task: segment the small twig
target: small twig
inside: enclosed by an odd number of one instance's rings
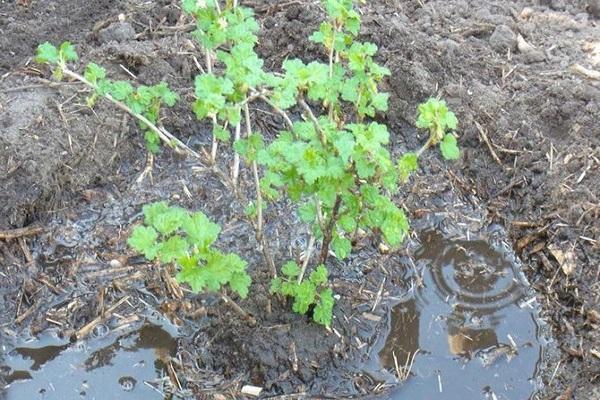
[[[430,136],[428,140],[416,153],[417,157],[420,157],[422,153],[426,151],[433,143],[433,139],[434,140],[432,136]]]
[[[491,154],[494,159],[500,166],[504,167],[503,163],[502,162],[496,153],[489,138],[484,130],[480,124],[476,121],[474,121],[477,128],[480,134],[480,135],[486,144]]]
[[[371,312],[374,312],[378,305],[381,300],[383,292],[384,286],[386,279],[385,275],[378,290],[377,295],[372,307]]]
[[[32,89],[41,88],[53,88],[63,86],[69,86],[81,84],[80,82],[58,82],[49,81],[39,84],[32,84],[9,88],[0,90],[0,93],[6,93],[24,91]]]
[[[264,101],[271,107],[272,107],[274,111],[280,115],[284,120],[289,129],[293,129],[293,123],[286,112],[280,108],[264,95],[260,95],[259,98]]]
[[[0,230],[0,239],[5,240],[9,240],[23,237],[36,235],[43,232],[43,228],[36,226],[29,226],[27,227],[9,230]]]
[[[128,300],[130,296],[125,296],[119,300],[119,301],[109,308],[103,313],[91,321],[76,332],[75,337],[79,340],[87,336],[97,324],[101,323],[104,320],[111,316],[114,311],[121,305]]]
[[[256,319],[243,309],[234,301],[228,296],[225,294],[221,294],[221,297],[223,301],[227,304],[237,313],[242,317],[248,321],[251,325],[256,325],[257,323]]]

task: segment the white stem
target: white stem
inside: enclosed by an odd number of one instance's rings
[[[232,178],[234,186],[237,186],[240,168],[240,157],[238,153],[234,151],[234,159],[232,171]],[[235,131],[234,142],[240,140],[241,132],[241,125],[242,124],[238,123],[235,128]]]
[[[310,237],[304,257],[305,257],[303,262],[300,275],[298,277],[298,285],[302,282],[313,251],[315,242],[315,237],[311,233]]]

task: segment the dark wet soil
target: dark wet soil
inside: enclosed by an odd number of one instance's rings
[[[530,332],[531,321],[503,326],[501,318],[493,334],[485,317],[481,326],[449,309],[426,311],[432,303],[447,307],[459,300],[441,298],[440,293],[454,293],[462,280],[468,281],[469,268],[454,275],[448,287],[436,290],[434,278],[424,271],[430,303],[404,297],[416,283],[409,267],[399,259],[410,255],[410,245],[399,253],[379,254],[376,242],[365,239],[350,262],[332,266],[334,287],[339,298],[333,332],[327,332],[289,311],[289,305],[275,300],[268,315],[267,283],[250,227],[238,217],[241,206],[218,179],[165,151],[156,161],[152,181],[135,182],[147,162],[141,138],[133,122],[104,103],[90,111],[78,86],[47,87],[43,80],[49,73],[29,61],[39,41],[72,39],[85,62],[91,59],[106,66],[114,77],[129,78],[123,67],[134,73],[141,84],[165,79],[187,100],[195,69],[184,31],[163,31],[162,27],[183,24],[177,1],[79,1],[0,0],[0,53],[0,99],[0,230],[36,226],[44,227],[44,234],[0,242],[0,339],[2,346],[24,337],[44,337],[48,329],[58,329],[61,339],[71,336],[126,295],[133,305],[117,310],[130,318],[153,306],[184,330],[174,374],[199,398],[239,398],[242,384],[264,386],[265,393],[328,396],[362,396],[390,390],[370,368],[373,345],[386,334],[391,304],[403,300],[392,313],[391,326],[420,313],[421,322],[440,312],[447,318],[432,325],[440,340],[427,342],[419,336],[419,347],[426,343],[444,372],[461,364],[469,372],[511,371],[517,364],[527,371],[514,389],[526,394],[534,362],[535,334]],[[432,155],[401,200],[415,220],[428,214],[442,215],[455,226],[467,226],[474,237],[491,223],[502,224],[531,284],[555,341],[536,374],[544,387],[533,399],[600,399],[599,232],[600,82],[584,72],[600,70],[598,3],[592,0],[562,1],[395,1],[377,0],[363,7],[363,37],[380,45],[380,60],[394,72],[384,88],[391,93],[391,109],[384,121],[394,130],[393,153],[416,148],[422,140],[412,127],[417,103],[436,93],[446,98],[461,120],[462,162],[448,167]],[[225,227],[219,244],[242,253],[253,268],[255,297],[242,303],[261,321],[257,329],[249,328],[214,297],[186,295],[184,300],[173,299],[162,271],[131,256],[123,243],[142,203],[165,198],[189,208],[201,209]],[[242,2],[257,9],[263,28],[260,49],[269,68],[277,68],[283,58],[299,56],[306,60],[322,56],[305,38],[317,27],[322,11],[314,2]],[[277,243],[294,243],[276,247],[279,261],[299,252],[306,238],[284,203],[269,211],[267,229]],[[208,143],[208,130],[197,122],[184,104],[169,112],[162,123],[184,141],[196,146]],[[476,353],[508,343],[512,335],[520,354],[510,359],[504,354],[489,367],[481,366]],[[416,390],[430,372],[422,366],[427,357],[415,356],[415,373],[398,392]],[[257,125],[269,133],[275,132],[280,121],[253,109]],[[524,321],[528,309],[510,303],[495,313],[514,312],[516,321]],[[447,339],[465,334],[480,339],[481,345],[452,344]],[[497,398],[515,399],[506,388],[497,388],[490,377],[490,389]],[[133,30],[113,25],[120,14]],[[459,345],[474,359],[451,352]],[[494,289],[504,278],[481,288]],[[438,373],[432,386],[439,389]],[[512,333],[522,327],[522,337]]]

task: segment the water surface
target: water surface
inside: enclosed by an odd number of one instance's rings
[[[151,324],[146,324],[136,331],[122,335],[106,332],[106,335],[75,343],[60,340],[49,334],[34,341],[19,344],[7,354],[0,368],[0,375],[7,385],[2,398],[8,400],[65,399],[94,399],[98,400],[117,399],[164,399],[160,389],[164,381],[169,379],[166,370],[166,364],[176,349],[176,341],[173,336],[161,327]]]
[[[536,388],[534,379],[543,348],[538,332],[536,306],[518,265],[507,246],[493,245],[484,240],[446,239],[434,230],[421,235],[421,246],[415,254],[415,269],[422,272],[422,285],[417,285],[413,296],[398,303],[392,308],[388,336],[378,350],[379,364],[406,381],[386,397],[391,400],[411,399],[416,400],[440,399],[449,400],[493,399],[498,400],[525,400],[531,398]]]

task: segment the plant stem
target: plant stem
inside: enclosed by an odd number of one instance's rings
[[[232,177],[233,185],[237,187],[239,174],[240,164],[240,158],[238,153],[234,151],[234,158],[232,172]],[[238,123],[235,128],[235,132],[234,141],[236,141],[240,140],[241,129],[241,125],[242,124]]]
[[[263,255],[273,277],[277,277],[277,271],[271,254],[270,249],[263,232],[263,205],[262,193],[260,187],[260,181],[257,162],[253,159],[252,164],[252,169],[256,193],[257,220],[256,227],[256,238],[262,248]],[[246,134],[248,138],[252,133],[250,113],[247,101],[244,105],[244,110],[246,126]]]
[[[268,104],[268,105],[272,107],[274,111],[278,113],[284,120],[289,129],[293,129],[293,123],[286,112],[273,103],[273,102],[264,95],[260,95],[259,97]]]
[[[221,299],[227,304],[237,313],[242,317],[248,321],[251,325],[256,325],[257,323],[256,319],[243,309],[233,300],[226,294],[225,293],[221,293]]]
[[[311,233],[310,237],[304,257],[305,257],[303,262],[300,274],[299,275],[297,281],[299,285],[302,281],[304,276],[314,248],[315,241],[315,237]]]
[[[323,232],[325,236],[323,240],[322,245],[320,256],[320,264],[325,264],[328,256],[330,243],[331,243],[333,234],[333,230],[337,221],[339,215],[339,211],[341,204],[341,196],[338,194],[336,197],[335,203],[329,220],[325,231]]]
[[[129,107],[125,104],[115,99],[107,93],[103,97],[107,99],[120,109],[126,112],[146,125],[151,130],[158,134],[161,140],[171,147],[175,144],[175,150],[179,149],[184,151],[195,158],[201,159],[201,156],[178,139],[173,135],[163,128],[158,127],[141,114],[136,113]],[[78,73],[72,71],[65,67],[62,67],[63,74],[79,81],[85,84],[91,88],[97,90],[97,86],[90,82]]]
[[[316,117],[312,111],[310,107],[305,101],[304,99],[300,98],[298,101],[298,103],[305,112],[307,117],[310,119],[318,133],[322,144],[326,146],[327,140],[326,136],[319,123]]]
[[[420,157],[422,153],[428,149],[433,144],[434,140],[433,136],[430,136],[428,140],[416,153],[417,157]]]
[[[208,74],[212,74],[213,66],[213,55],[210,49],[204,47],[206,67]],[[218,141],[216,137],[213,132],[212,140],[210,156],[210,161],[213,165],[216,161],[216,159],[218,148]],[[218,124],[216,116],[212,115],[212,120],[213,130]],[[216,5],[218,9],[218,1],[215,1]]]

